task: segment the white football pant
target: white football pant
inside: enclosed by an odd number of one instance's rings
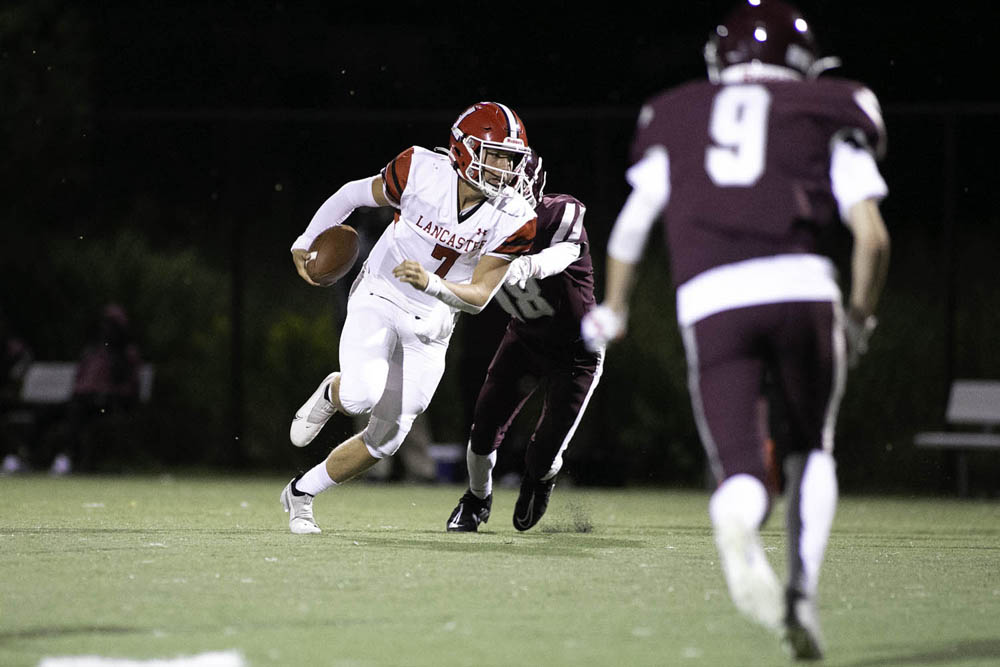
[[[347,317],[341,335],[339,351],[341,372],[339,398],[345,410],[354,415],[371,412],[369,423],[363,434],[364,443],[375,459],[393,455],[407,435],[415,418],[427,408],[444,372],[446,353],[450,335],[440,340],[420,340],[413,329],[421,324],[416,317],[391,301],[369,292],[363,280],[357,287],[349,300]]]

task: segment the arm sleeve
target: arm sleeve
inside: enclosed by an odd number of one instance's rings
[[[376,176],[349,182],[343,186],[320,206],[305,230],[293,243],[292,249],[308,250],[317,236],[327,229],[340,224],[358,207],[377,207],[378,205],[372,194],[372,184]]]
[[[888,194],[888,188],[880,173],[872,155],[868,150],[845,139],[835,141],[831,154],[830,175],[832,190],[837,203],[842,221],[847,221],[847,212],[854,204],[869,198],[879,201]]]
[[[638,262],[642,255],[654,222],[669,200],[670,191],[669,180],[669,158],[666,150],[661,147],[651,147],[645,155],[628,170],[626,178],[634,188],[619,214],[610,235],[607,252],[610,257],[631,264]]]
[[[525,256],[531,260],[531,277],[542,279],[560,273],[580,257],[581,247],[580,243],[561,242],[544,249],[538,254]]]

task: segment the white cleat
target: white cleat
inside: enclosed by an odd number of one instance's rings
[[[783,620],[784,604],[782,588],[767,559],[756,531],[748,531],[741,526],[733,525],[716,527],[715,537],[730,595],[736,607],[753,621],[776,633],[780,631]]]
[[[327,376],[309,398],[299,409],[295,414],[290,427],[290,441],[297,447],[304,447],[311,443],[336,410],[334,406],[326,397],[327,389],[340,372],[333,372]]]
[[[294,479],[281,491],[280,501],[286,513],[289,513],[289,528],[293,534],[308,534],[319,533],[322,531],[315,522],[313,515],[312,506],[314,496],[307,494],[296,495],[292,490]]]

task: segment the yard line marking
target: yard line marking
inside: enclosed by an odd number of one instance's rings
[[[184,656],[175,658],[140,660],[113,658],[108,658],[100,656],[72,656],[44,657],[37,667],[246,667],[243,657],[235,651],[205,653],[192,656]]]

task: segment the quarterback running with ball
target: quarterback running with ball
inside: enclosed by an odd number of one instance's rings
[[[351,289],[339,350],[340,370],[327,375],[295,415],[290,428],[291,443],[302,448],[312,441],[335,412],[370,417],[364,430],[339,444],[323,461],[290,482],[279,495],[293,534],[320,533],[313,515],[313,497],[358,475],[400,448],[416,417],[427,408],[444,372],[446,352],[458,312],[479,313],[502,284],[512,260],[530,250],[535,235],[536,213],[520,193],[525,158],[530,153],[523,123],[512,109],[496,102],[480,102],[463,111],[452,126],[448,151],[433,151],[415,146],[400,153],[377,175],[346,183],[321,206],[291,249],[298,275],[313,285],[306,268],[311,243],[323,230],[342,223],[357,207],[394,207],[395,216],[373,247]]]

